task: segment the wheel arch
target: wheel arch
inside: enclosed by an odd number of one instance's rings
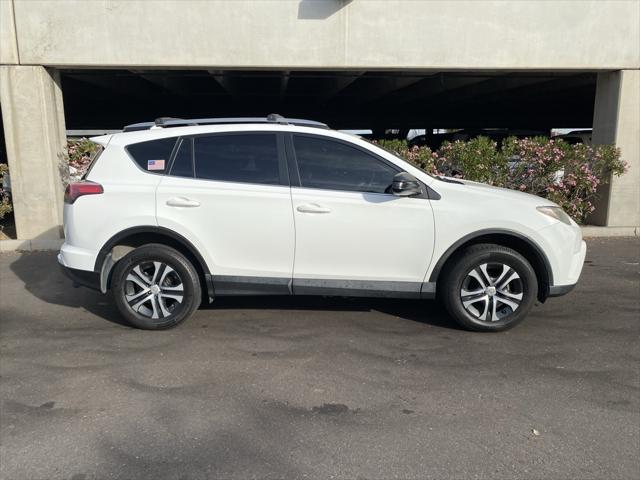
[[[112,236],[102,247],[97,255],[93,271],[99,272],[104,279],[101,278],[101,286],[105,291],[110,283],[111,272],[114,262],[112,262],[107,271],[103,271],[103,267],[116,246],[138,247],[150,243],[157,243],[169,246],[180,252],[191,262],[198,273],[202,283],[203,291],[209,291],[209,296],[212,297],[212,289],[210,285],[210,271],[206,262],[196,247],[187,239],[175,231],[159,226],[141,226],[126,229]]]
[[[504,229],[487,229],[471,233],[461,238],[448,248],[438,260],[429,277],[429,282],[437,282],[441,274],[450,263],[454,261],[461,252],[470,246],[482,243],[491,243],[511,248],[521,254],[531,265],[536,273],[538,284],[538,300],[544,302],[549,295],[549,290],[553,283],[553,272],[548,258],[540,246],[532,239],[515,231]]]

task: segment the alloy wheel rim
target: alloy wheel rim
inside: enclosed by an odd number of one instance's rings
[[[125,279],[125,299],[130,309],[134,312],[147,318],[158,319],[169,317],[180,309],[184,298],[184,284],[178,272],[166,263],[158,261],[145,261],[137,264],[130,269]]]
[[[524,299],[524,286],[520,275],[508,265],[495,262],[489,262],[477,266],[468,272],[462,284],[460,295],[464,309],[475,318],[484,322],[496,322],[516,311]]]

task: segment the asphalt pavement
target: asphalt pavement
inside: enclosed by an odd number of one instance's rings
[[[479,479],[640,479],[640,240],[630,238],[591,240],[582,280],[572,293],[536,306],[527,320],[513,330],[497,334],[470,333],[456,328],[436,302],[411,300],[274,297],[220,298],[176,329],[162,332],[139,331],[122,324],[110,298],[86,289],[75,289],[58,270],[54,253],[0,254],[0,479],[206,479],[210,478]]]

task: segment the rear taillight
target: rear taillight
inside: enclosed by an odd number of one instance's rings
[[[65,190],[64,199],[65,203],[72,204],[80,197],[85,195],[89,195],[102,194],[104,191],[102,185],[94,182],[88,181],[81,181],[83,182],[71,183],[67,186]]]

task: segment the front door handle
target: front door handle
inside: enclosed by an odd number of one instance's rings
[[[330,213],[331,209],[315,203],[308,203],[297,206],[296,210],[303,213],[317,213],[321,214],[326,213]]]
[[[200,202],[183,197],[174,197],[167,200],[166,203],[167,206],[176,207],[200,207]]]

